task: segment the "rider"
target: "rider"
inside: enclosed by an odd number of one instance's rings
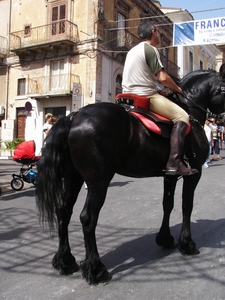
[[[188,114],[180,107],[162,95],[163,91],[160,95],[160,90],[162,90],[162,85],[177,93],[182,94],[182,90],[165,71],[160,58],[159,53],[156,47],[160,42],[160,33],[152,21],[145,19],[140,24],[138,28],[138,34],[141,40],[141,42],[130,50],[127,55],[124,67],[122,85],[123,93],[130,93],[148,97],[150,97],[149,110],[160,114],[170,119],[174,123],[170,140],[170,153],[165,172],[166,175],[189,175],[199,172],[195,169],[189,169],[181,162],[181,158],[183,150],[186,130],[188,126],[189,118]]]

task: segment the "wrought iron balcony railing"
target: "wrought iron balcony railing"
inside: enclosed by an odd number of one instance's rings
[[[106,44],[109,46],[114,50],[119,50],[117,49],[126,50],[130,50],[133,46],[137,45],[140,41],[136,36],[126,29],[120,29],[110,28],[112,29],[108,29],[108,33],[105,35],[106,39]]]
[[[46,95],[44,96],[49,95],[49,96],[62,94],[70,94],[73,88],[73,83],[80,83],[80,80],[78,75],[72,74],[60,74],[62,75],[45,76],[32,78],[28,78],[27,89],[27,93],[25,94],[32,95],[41,95],[39,96]]]
[[[166,72],[175,80],[176,80],[180,79],[180,75],[179,73],[180,69],[181,68],[176,65],[176,64],[169,60],[164,55],[160,54],[160,56],[161,60]]]
[[[18,31],[10,33],[10,50],[13,51],[19,50],[25,48],[29,48],[37,46],[43,46],[47,44],[52,44],[56,43],[69,42],[74,43],[78,42],[78,29],[77,25],[67,20],[62,21],[37,27],[27,27],[23,30]]]

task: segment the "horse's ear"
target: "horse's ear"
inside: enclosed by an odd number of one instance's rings
[[[220,74],[223,79],[225,79],[225,63],[223,63],[220,68],[219,71]]]

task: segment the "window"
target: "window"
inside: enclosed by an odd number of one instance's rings
[[[116,95],[120,93],[122,93],[122,75],[118,74],[116,78],[116,92],[115,90],[116,94]]]
[[[24,28],[24,37],[27,37],[31,35],[31,25],[25,25]]]
[[[58,116],[56,117],[60,118],[64,116],[66,116],[66,107],[48,107],[50,108],[45,108],[45,114],[50,113],[54,116]]]
[[[18,97],[20,95],[25,95],[25,89],[26,79],[24,78],[20,78],[19,80],[18,78],[18,84],[17,93]]]
[[[189,72],[193,71],[193,53],[191,52],[189,52]]]
[[[64,73],[64,60],[58,60],[60,61],[55,61],[51,62],[51,90],[60,90],[65,86],[66,82],[66,76]]]
[[[125,18],[122,14],[118,13],[118,25],[117,42],[117,46],[121,47],[125,45],[125,28],[124,30],[125,26]]]
[[[200,70],[203,70],[203,61],[200,60]]]
[[[52,35],[54,35],[61,34],[65,32],[65,28],[66,10],[66,4],[61,4],[63,5],[60,5],[52,7],[52,13],[51,17],[52,27]]]

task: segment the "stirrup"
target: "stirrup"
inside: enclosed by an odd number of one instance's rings
[[[189,168],[191,169],[185,168],[190,172],[185,171],[185,172],[180,171],[177,169],[173,168],[169,168],[165,170],[165,175],[171,175],[175,176],[173,175],[187,176],[192,175],[198,173],[198,170],[197,169],[193,169]]]

